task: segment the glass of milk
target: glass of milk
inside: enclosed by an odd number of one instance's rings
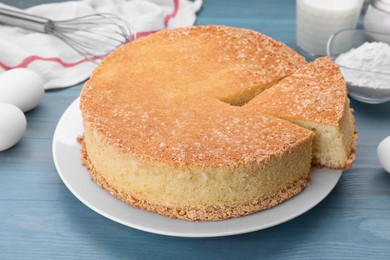
[[[326,55],[326,45],[330,36],[334,33],[344,29],[352,29],[356,28],[357,23],[364,0],[296,0],[296,43],[299,51],[305,56],[309,58],[314,58]]]

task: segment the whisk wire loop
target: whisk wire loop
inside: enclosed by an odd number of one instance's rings
[[[66,20],[53,20],[8,9],[0,8],[0,22],[10,25],[18,26],[27,29],[45,33],[53,35],[58,38],[66,44],[72,49],[80,54],[87,59],[94,62],[102,58],[120,46],[134,39],[135,35],[131,29],[130,25],[124,20],[114,14],[108,13],[101,13],[88,15]]]

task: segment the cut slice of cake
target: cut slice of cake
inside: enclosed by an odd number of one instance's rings
[[[337,66],[330,58],[322,57],[302,67],[292,74],[254,98],[245,106],[250,109],[256,108],[260,113],[269,114],[292,122],[298,125],[314,131],[315,135],[313,143],[313,155],[312,164],[319,166],[323,166],[338,169],[345,169],[350,167],[354,161],[355,157],[356,142],[355,121],[349,103],[345,81]]]

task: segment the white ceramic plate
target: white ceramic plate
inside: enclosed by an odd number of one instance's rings
[[[92,181],[89,174],[84,166],[82,166],[80,153],[81,147],[76,138],[83,133],[82,121],[79,106],[79,99],[76,99],[65,112],[59,121],[53,139],[53,154],[55,165],[60,176],[67,187],[80,201],[96,212],[112,220],[133,228],[154,233],[173,236],[190,237],[212,237],[239,234],[264,229],[290,220],[306,212],[316,205],[327,196],[337,183],[343,171],[337,170],[311,168],[311,184],[302,192],[293,198],[271,209],[247,216],[223,221],[211,222],[191,222],[169,218],[132,207],[115,198]]]

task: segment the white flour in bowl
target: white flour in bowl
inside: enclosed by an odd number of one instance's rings
[[[377,89],[390,89],[390,47],[388,44],[381,42],[367,42],[356,48],[354,48],[347,52],[338,56],[335,61],[340,67],[346,81],[355,86],[365,87]],[[347,69],[349,68],[355,69],[356,70]]]

